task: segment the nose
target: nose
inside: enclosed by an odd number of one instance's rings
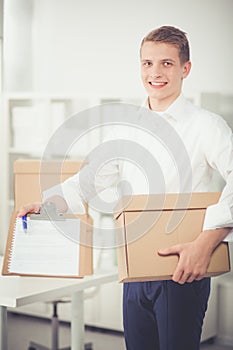
[[[161,72],[158,65],[153,65],[153,66],[150,73],[150,77],[152,78],[156,78],[161,77]]]
[[[157,73],[155,74],[151,74],[150,76],[152,79],[161,77],[161,74]]]
[[[150,75],[151,78],[157,78],[161,77],[161,73],[157,71],[156,72],[152,72]]]

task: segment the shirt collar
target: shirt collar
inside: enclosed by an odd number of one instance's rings
[[[178,121],[182,119],[186,116],[186,109],[187,101],[183,95],[181,93],[178,98],[171,104],[165,112],[168,115],[172,117],[176,120]]]
[[[186,110],[189,103],[187,99],[182,95],[184,94],[180,94],[178,98],[169,106],[167,110],[161,113],[162,112],[158,113],[161,115],[165,115],[177,121],[178,121],[186,117],[187,117],[187,115]],[[143,106],[149,109],[149,103],[148,98],[147,98]]]

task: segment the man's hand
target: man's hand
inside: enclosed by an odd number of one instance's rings
[[[175,245],[169,248],[161,249],[157,252],[161,255],[179,255],[179,260],[177,266],[173,275],[172,280],[181,284],[183,284],[186,282],[191,282],[195,280],[199,280],[203,278],[207,270],[210,260],[212,254],[215,249],[222,240],[226,237],[230,230],[230,228],[220,228],[213,230],[203,231],[194,241],[187,243]]]
[[[20,209],[18,215],[18,217],[21,217],[27,214],[28,213],[39,213],[41,208],[41,204],[40,202],[36,202],[34,203],[30,203],[26,205],[21,208]]]
[[[173,255],[175,254],[179,256],[179,260],[177,266],[173,275],[172,280],[181,284],[183,284],[186,282],[191,282],[194,280],[198,280],[202,279],[206,272],[210,261],[211,254],[208,250],[204,252],[202,248],[198,244],[195,239],[195,241],[188,243],[175,245],[169,248],[159,250],[159,255]]]
[[[30,203],[24,206],[19,210],[18,217],[22,217],[22,216],[27,214],[28,213],[39,213],[41,208],[42,203],[38,202],[33,202],[35,203]],[[51,197],[46,200],[54,203],[59,212],[64,213],[68,210],[68,207],[66,202],[64,198],[60,196],[56,195],[56,196]]]

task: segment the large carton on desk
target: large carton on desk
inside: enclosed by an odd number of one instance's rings
[[[41,192],[49,188],[62,182],[66,179],[75,174],[80,170],[83,165],[82,161],[67,160],[63,162],[55,161],[45,161],[41,162],[40,160],[29,159],[25,160],[21,159],[14,162],[15,196],[15,210],[18,211],[21,207],[27,203],[38,201],[40,202],[42,197],[42,193]]]
[[[42,198],[42,194],[41,192],[53,186],[62,182],[66,179],[75,174],[83,167],[83,161],[67,160],[62,163],[58,161],[43,161],[43,163],[39,160],[28,159],[26,160],[21,159],[14,162],[14,181],[15,203],[15,210],[17,211],[24,205],[31,202],[40,202]],[[80,215],[80,219],[85,223],[81,227],[82,231],[85,226],[85,235],[86,239],[81,250],[81,263],[80,267],[83,275],[93,274],[93,259],[92,242],[93,220],[89,215]],[[88,208],[86,204],[86,213]]]
[[[169,247],[176,244],[193,241],[202,230],[206,207],[217,202],[220,195],[219,193],[194,193],[192,194],[183,194],[151,195],[126,196],[121,199],[115,208],[116,230],[118,246],[118,258],[119,280],[123,282],[132,281],[164,280],[171,279],[178,262],[178,256],[159,256],[157,252],[161,248]],[[206,276],[214,276],[230,271],[230,266],[228,244],[223,241],[213,253],[209,267]]]

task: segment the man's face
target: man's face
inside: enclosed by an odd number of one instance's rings
[[[141,49],[141,75],[144,86],[149,96],[149,99],[152,109],[163,110],[167,108],[180,94],[183,80],[189,73],[192,64],[188,62],[181,64],[179,56],[178,48],[170,44],[162,43],[157,43],[148,41],[144,43]]]

